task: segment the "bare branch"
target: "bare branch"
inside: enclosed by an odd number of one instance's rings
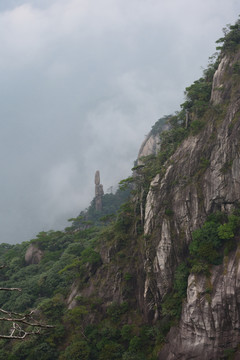
[[[11,321],[24,324],[30,326],[34,327],[49,328],[54,328],[54,326],[52,325],[48,325],[42,324],[38,322],[30,322],[26,320],[24,319],[26,318],[15,318],[11,317],[7,318],[8,317],[2,317],[1,319],[0,317],[0,321],[6,321],[11,322]]]
[[[41,328],[52,328],[56,327],[52,325],[47,325],[43,324],[37,320],[32,316],[36,314],[36,310],[32,310],[28,313],[24,314],[16,313],[11,311],[7,311],[1,308],[0,309],[0,313],[3,315],[0,317],[0,321],[4,321],[12,323],[12,327],[10,330],[10,335],[0,334],[0,339],[18,339],[23,340],[26,336],[39,334]],[[22,292],[21,288],[10,288],[0,287],[0,291],[15,291]],[[28,327],[30,326],[35,329],[32,331],[26,331],[24,327]],[[0,265],[0,270],[6,266],[4,265]]]
[[[16,313],[8,311],[5,310],[0,308],[0,312],[6,315],[5,317],[0,317],[0,321],[6,321],[16,323],[22,323],[22,324],[34,327],[43,328],[54,328],[54,326],[52,325],[48,325],[40,323],[40,322],[33,318],[34,311],[33,309],[30,313],[22,314]]]
[[[17,291],[21,292],[23,290],[19,288],[6,288],[0,287],[0,292],[1,290],[6,291]]]
[[[13,315],[21,317],[22,316],[27,316],[28,314],[25,314],[25,315],[18,313],[10,311],[7,311],[1,308],[0,307],[0,312],[2,312],[2,313],[10,316]],[[29,315],[32,315],[32,311],[30,314],[29,312]]]
[[[36,331],[33,331],[29,332],[22,329],[17,323],[13,322],[13,323],[10,335],[0,335],[0,339],[24,339],[26,336],[39,334],[40,332],[38,328]]]
[[[24,334],[23,336],[19,336],[9,335],[10,336],[6,335],[1,335],[0,333],[0,339],[23,339],[28,335],[33,335],[33,333],[24,333]]]

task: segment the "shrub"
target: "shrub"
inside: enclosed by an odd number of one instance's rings
[[[126,272],[123,277],[125,281],[129,281],[132,280],[133,276],[131,273],[127,272]]]
[[[142,354],[139,353],[125,352],[122,357],[122,360],[146,360],[146,357]]]
[[[182,297],[177,293],[171,292],[170,294],[166,295],[162,303],[162,313],[164,316],[168,316],[171,318],[175,318],[179,319],[181,314],[182,304]]]
[[[192,120],[190,127],[193,134],[193,135],[197,135],[203,128],[205,125],[205,123],[203,121],[199,120],[194,120],[193,122]]]
[[[128,324],[126,324],[122,327],[121,332],[121,336],[123,340],[128,341],[131,339],[133,330],[133,326]]]
[[[240,20],[236,20],[238,21],[233,25],[227,25],[227,27],[223,29],[224,34],[225,36],[221,38],[216,41],[217,44],[222,44],[221,46],[217,46],[216,50],[220,50],[225,53],[227,52],[231,52],[235,51],[240,42]]]
[[[233,240],[239,228],[240,224],[240,217],[234,214],[229,215],[228,217],[223,213],[216,213],[210,215],[204,225],[199,229],[195,230],[192,234],[193,239],[189,247],[191,257],[190,261],[192,265],[191,271],[198,273],[203,272],[207,272],[208,268],[207,264],[212,264],[216,265],[221,263],[222,259],[222,252],[223,246],[225,243],[225,255],[232,249],[234,248],[234,244]]]
[[[130,341],[129,347],[129,351],[135,353],[133,352],[137,352],[141,350],[141,340],[138,336],[134,336]]]
[[[84,315],[86,315],[88,312],[86,308],[86,306],[80,305],[78,306],[77,306],[72,309],[68,310],[64,317],[65,321],[68,321],[75,325],[78,325],[82,323]]]
[[[196,262],[196,260],[192,262],[191,272],[193,273],[200,274],[198,273],[203,273],[207,275],[209,272],[209,265],[205,263],[198,260]]]
[[[116,322],[120,320],[121,315],[127,312],[128,310],[128,303],[126,302],[121,303],[123,304],[118,304],[114,302],[107,308],[107,313],[111,318],[112,320]]]
[[[181,297],[184,297],[186,294],[187,284],[189,272],[189,269],[186,263],[181,263],[177,268],[175,272],[174,283],[174,288]]]
[[[218,224],[212,221],[210,221],[205,223],[202,227],[202,228],[195,230],[192,234],[193,241],[191,243],[189,247],[190,253],[192,255],[198,257],[202,257],[207,259],[212,256],[209,253],[209,251],[215,250],[213,249],[218,248],[221,243],[221,242],[218,235]]]
[[[92,265],[99,265],[101,262],[101,258],[100,254],[95,251],[91,248],[89,247],[84,250],[81,255],[81,260],[83,264],[86,263],[90,263]]]
[[[69,360],[69,359],[73,360],[77,360],[81,359],[82,360],[86,360],[90,359],[90,354],[91,350],[87,342],[83,340],[78,340],[80,341],[75,341],[70,344],[61,355],[60,354],[59,360]]]
[[[105,344],[100,353],[98,359],[101,360],[107,360],[111,359],[113,360],[117,360],[121,359],[123,351],[124,351],[122,346],[119,344],[115,342],[112,341]]]
[[[189,269],[186,263],[181,263],[177,268],[174,275],[174,279],[173,290],[170,294],[166,295],[163,302],[162,303],[162,314],[166,316],[170,316],[172,318],[179,318],[181,314],[182,304],[183,299],[186,297],[187,281],[188,281]]]
[[[220,225],[218,229],[218,235],[220,239],[224,240],[228,240],[234,237],[236,231],[240,225],[240,218],[237,216],[233,214],[230,214],[228,218],[228,222],[223,224],[224,225]]]
[[[45,299],[40,303],[39,308],[49,320],[56,321],[60,319],[63,313],[64,308],[64,304],[61,296],[59,295],[57,295],[50,299]]]

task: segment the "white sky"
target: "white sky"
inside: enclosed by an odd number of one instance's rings
[[[64,228],[67,224],[66,219],[77,215],[88,206],[94,195],[94,174],[99,168],[104,191],[129,175],[142,141],[157,119],[178,110],[183,100],[183,90],[202,75],[202,67],[207,67],[208,59],[215,51],[215,41],[222,36],[222,28],[228,23],[235,23],[240,12],[240,0],[67,0],[28,0],[1,0],[0,5],[0,164],[1,168],[0,185],[0,242],[16,243],[33,238],[39,231]]]

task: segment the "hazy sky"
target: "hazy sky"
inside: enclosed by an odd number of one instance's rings
[[[77,215],[88,206],[94,195],[94,175],[96,170],[100,169],[102,182],[105,191],[120,180],[130,175],[132,167],[142,141],[157,119],[178,109],[183,100],[185,87],[201,76],[203,67],[207,67],[208,59],[215,51],[215,40],[222,36],[222,28],[228,23],[235,23],[240,12],[240,0],[52,0],[1,0],[0,5],[0,216],[0,241],[13,243],[29,240],[42,230],[61,229],[67,226],[66,219]]]

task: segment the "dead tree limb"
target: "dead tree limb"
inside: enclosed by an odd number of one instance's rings
[[[0,339],[23,339],[28,336],[33,335],[39,334],[41,328],[49,329],[55,326],[44,324],[38,320],[34,318],[35,310],[31,310],[29,313],[23,314],[18,313],[0,308],[0,313],[3,315],[0,317],[0,321],[12,323],[12,327],[10,328],[10,335],[0,334]],[[0,287],[0,291],[15,291],[22,292],[21,288],[10,288]],[[0,270],[6,266],[4,265],[0,265]],[[29,327],[34,328],[30,332]]]
[[[17,291],[21,292],[22,290],[19,288],[6,288],[0,287],[0,291]]]

